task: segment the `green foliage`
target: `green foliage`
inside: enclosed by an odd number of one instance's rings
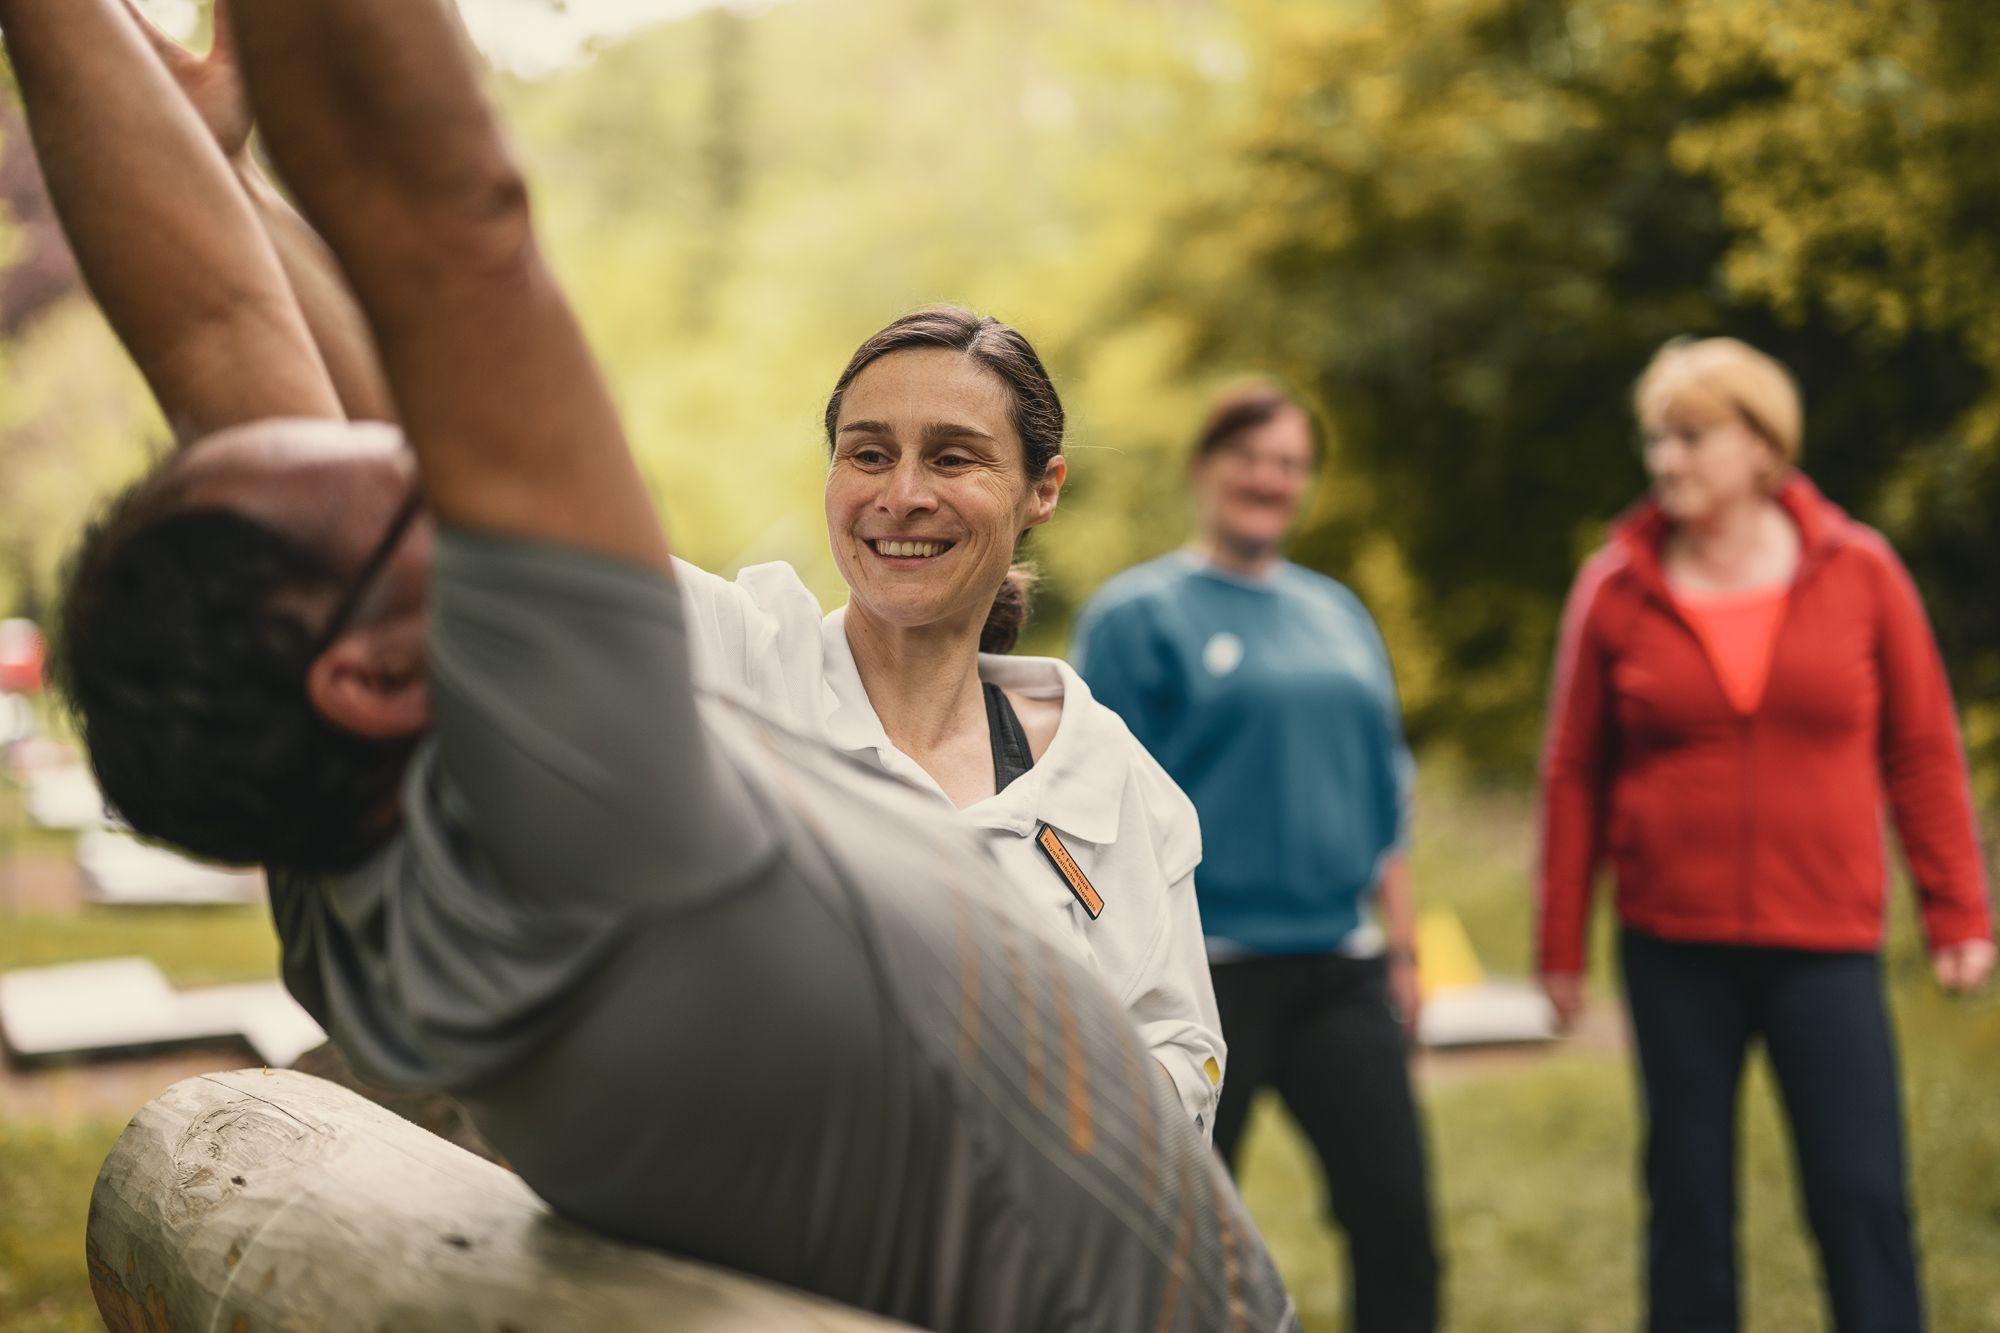
[[[45,618],[58,569],[75,541],[80,521],[107,491],[135,475],[151,454],[148,442],[166,437],[140,379],[94,308],[80,298],[66,301],[39,316],[12,343],[0,343],[0,516],[0,613]]]
[[[1705,89],[1753,80],[1771,91],[1677,137],[1675,158],[1715,180],[1733,239],[1721,272],[1732,288],[1803,324],[1818,319],[1885,347],[1931,344],[1964,363],[1962,387],[1942,400],[1961,409],[1937,431],[1893,433],[1875,446],[1890,456],[1868,506],[1916,567],[1967,709],[1970,740],[1985,759],[1988,805],[2000,804],[2000,610],[1989,590],[2000,547],[2000,314],[1991,295],[2000,284],[2000,161],[1990,149],[2000,138],[2000,94],[1989,74],[2000,54],[2000,12],[1975,0],[1902,0],[1865,6],[1786,0],[1709,0],[1690,9],[1684,70],[1691,84]]]
[[[829,602],[841,595],[821,534],[822,395],[861,338],[912,305],[954,299],[1017,322],[1045,353],[1071,409],[1071,483],[1058,519],[1032,542],[1047,575],[1029,650],[1059,649],[1071,611],[1105,576],[1180,542],[1187,528],[1181,453],[1209,390],[1234,372],[1276,370],[1324,402],[1336,429],[1328,481],[1296,547],[1300,559],[1353,582],[1384,622],[1417,736],[1490,772],[1523,776],[1535,746],[1557,607],[1577,562],[1643,484],[1629,441],[1628,386],[1652,349],[1676,332],[1731,332],[1766,347],[1797,369],[1808,399],[1807,468],[1833,497],[1890,532],[1927,594],[1993,799],[2000,802],[2000,605],[1984,589],[2000,534],[1999,166],[2000,95],[1985,75],[2000,44],[2000,11],[1980,0],[1339,0],[1075,0],[979,6],[945,0],[802,1],[705,11],[618,44],[564,75],[500,88],[535,183],[546,242],[598,347],[681,550],[715,568],[788,558]],[[130,473],[151,419],[102,336],[71,315],[14,347],[0,407],[0,502],[20,551],[0,561],[0,594],[31,607],[86,495]],[[38,438],[97,440],[86,464],[16,445],[30,415]]]
[[[993,312],[1030,332],[1063,384],[1073,421],[1074,500],[1085,507],[1128,477],[1114,466],[1136,417],[1177,439],[1194,401],[1169,379],[1181,347],[1155,323],[1098,320],[1128,268],[1144,256],[1159,182],[1186,168],[1189,153],[1217,156],[1223,106],[1242,99],[1229,13],[1172,14],[1127,0],[969,7],[918,0],[862,0],[700,16],[615,48],[571,76],[506,89],[551,250],[604,360],[681,548],[719,568],[759,559],[793,559],[825,595],[837,596],[820,519],[823,399],[855,345],[885,322],[917,304],[950,299]],[[1040,545],[1057,577],[1044,620],[1059,629],[1076,592],[1176,533],[1118,525],[1103,533],[1068,509]],[[1182,506],[1170,475],[1151,488],[1177,517]]]
[[[1631,449],[1627,387],[1653,348],[1677,332],[1733,332],[1770,349],[1797,369],[1809,400],[1809,469],[1826,490],[1897,540],[1929,596],[1976,742],[2000,759],[2000,640],[2000,609],[1975,586],[2000,524],[2000,411],[1988,286],[1994,170],[1982,150],[1997,100],[1978,79],[1999,18],[1967,2],[1861,7],[1825,0],[1680,5],[1663,0],[1430,0],[1404,5],[1247,0],[1162,10],[1119,0],[1000,7],[866,0],[702,16],[619,47],[572,76],[510,89],[556,254],[609,366],[683,548],[713,565],[790,558],[835,599],[817,512],[820,398],[855,342],[903,308],[945,298],[992,310],[1025,328],[1058,374],[1072,413],[1072,484],[1057,522],[1034,541],[1048,577],[1030,648],[1055,649],[1073,607],[1109,573],[1175,545],[1187,531],[1180,453],[1208,390],[1232,372],[1275,369],[1325,402],[1337,430],[1328,484],[1297,545],[1300,558],[1354,582],[1384,621],[1415,730],[1491,771],[1522,773],[1535,745],[1556,611],[1576,563],[1644,484]]]
[[[1386,532],[1407,562],[1412,625],[1387,627],[1399,654],[1436,652],[1438,687],[1411,700],[1417,727],[1486,763],[1521,768],[1532,751],[1559,598],[1577,561],[1643,481],[1631,450],[1627,388],[1654,347],[1677,332],[1733,332],[1773,351],[1798,371],[1810,408],[1808,466],[1827,491],[1900,540],[1936,610],[1963,689],[1991,679],[2000,622],[1971,584],[1974,554],[1996,540],[1988,425],[2000,406],[1984,344],[1992,232],[1975,225],[1994,173],[1979,131],[1996,102],[1966,62],[2000,33],[2000,14],[1971,2],[1870,7],[1819,0],[1685,5],[1624,0],[1433,0],[1397,5],[1261,5],[1259,45],[1276,53],[1257,120],[1235,145],[1236,172],[1191,189],[1156,257],[1196,255],[1195,281],[1133,283],[1136,307],[1180,309],[1196,328],[1189,366],[1220,358],[1276,366],[1320,394],[1338,425],[1331,485],[1355,498],[1329,506],[1300,542],[1303,556],[1375,593],[1364,555]]]

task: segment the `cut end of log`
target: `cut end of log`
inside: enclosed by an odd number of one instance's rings
[[[294,1071],[246,1070],[185,1079],[142,1108],[106,1160],[93,1193],[86,1247],[91,1289],[112,1333],[158,1333],[184,1328],[332,1327],[351,1328],[422,1327],[430,1331],[672,1329],[690,1333],[886,1333],[899,1325],[742,1275],[600,1237],[555,1217],[517,1176],[334,1084]]]

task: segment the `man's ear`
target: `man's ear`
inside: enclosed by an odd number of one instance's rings
[[[423,655],[421,617],[409,617],[410,625],[397,624],[360,629],[341,636],[310,665],[306,682],[307,695],[315,711],[334,725],[370,740],[404,740],[429,726],[428,678]]]

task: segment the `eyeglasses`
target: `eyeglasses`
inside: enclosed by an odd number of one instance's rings
[[[1292,455],[1270,451],[1255,452],[1241,444],[1222,444],[1211,449],[1206,456],[1245,469],[1269,466],[1288,479],[1308,478],[1318,470],[1318,459],[1302,459]]]
[[[413,484],[409,494],[401,503],[384,534],[352,580],[314,644],[307,660],[315,661],[344,633],[422,507],[422,494],[420,486]]]

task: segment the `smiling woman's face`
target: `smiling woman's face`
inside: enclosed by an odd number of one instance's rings
[[[1275,550],[1286,539],[1297,518],[1318,466],[1310,421],[1303,410],[1288,405],[1260,425],[1249,428],[1196,460],[1191,472],[1199,526],[1207,538],[1240,552],[1261,554]]]
[[[855,606],[883,623],[906,628],[942,624],[982,624],[1011,563],[1019,533],[1046,520],[1054,508],[1064,472],[1060,458],[1033,482],[1026,474],[1023,445],[1013,423],[1011,390],[998,376],[962,352],[935,347],[891,352],[865,367],[850,383],[840,405],[824,504],[832,552]]]

